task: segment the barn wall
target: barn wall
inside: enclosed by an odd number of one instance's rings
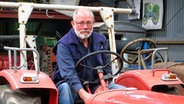
[[[158,47],[168,47],[169,53],[169,60],[172,61],[184,60],[184,22],[184,7],[183,9],[184,4],[184,0],[164,0],[164,12],[163,21],[163,25],[162,29],[156,30],[147,30],[146,37],[152,38],[155,42],[157,42]],[[119,14],[117,20],[128,21],[137,25],[142,26],[142,18],[138,20],[130,20],[128,19],[128,15],[124,14]],[[127,2],[125,1],[121,1],[119,2],[118,3],[118,7],[123,7],[127,8]],[[141,14],[142,12],[142,2],[141,4]],[[162,44],[159,42],[162,41]],[[164,45],[163,43],[164,41]]]

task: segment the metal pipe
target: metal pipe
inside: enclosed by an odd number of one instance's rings
[[[0,35],[0,40],[9,39],[19,39],[19,35]]]
[[[153,51],[152,60],[152,64],[151,69],[153,73],[154,67],[155,58],[154,58],[157,51],[165,51],[165,60],[164,58],[165,66],[165,70],[167,67],[167,55],[168,53],[167,52],[168,48],[164,47],[166,48],[157,48]]]
[[[155,56],[156,52],[161,51],[165,51],[165,60],[164,58],[165,66],[165,70],[167,67],[167,54],[168,56],[167,49],[169,48],[164,48],[166,47],[162,48],[155,48],[142,50],[138,52],[138,67],[140,70],[140,64],[142,60],[142,64],[144,64],[143,62],[144,60],[143,58],[141,61],[142,54],[149,53],[151,54],[152,52],[151,64],[152,62],[151,69],[153,72],[154,68]],[[144,65],[142,66],[146,67]],[[145,69],[145,68],[144,67],[144,69]]]
[[[37,3],[36,5],[36,3],[32,3],[18,2],[0,2],[0,6],[2,7],[6,7],[17,8],[23,4],[32,4],[33,8],[36,9],[42,9],[49,10],[47,9],[52,10],[61,10],[72,11],[74,10],[82,7],[83,8],[87,8],[93,11],[94,12],[98,12],[103,8],[110,8],[112,9],[114,13],[123,13],[128,14],[133,13],[136,11],[132,9],[122,8],[118,8],[104,7],[100,7],[80,6],[68,5],[52,4],[41,4]]]
[[[10,47],[4,46],[5,51],[6,50],[8,50],[9,55],[8,53],[9,60],[9,63],[11,63],[11,51],[14,51],[14,60],[15,64],[14,62],[14,69],[16,73],[16,68],[17,68],[16,64],[16,60],[15,59],[17,59],[17,54],[16,56],[17,51],[21,52],[22,54],[22,51],[31,51],[36,54],[36,57],[35,57],[37,61],[37,65],[36,63],[35,68],[37,72],[38,75],[40,72],[40,62],[39,61],[40,57],[38,51],[36,49],[28,48],[22,48]],[[8,66],[11,68],[12,68],[12,66]],[[24,61],[27,61],[25,58]],[[23,66],[22,64],[21,66]]]
[[[144,60],[142,56],[142,55],[146,53],[150,53],[150,54],[156,49],[154,48],[150,48],[152,49],[139,50],[138,51],[138,68],[140,71],[141,67],[141,62],[142,64],[144,69],[146,69],[146,64],[145,66]]]

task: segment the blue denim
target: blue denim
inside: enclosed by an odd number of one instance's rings
[[[58,98],[59,104],[74,104],[74,101],[78,99],[79,99],[79,97],[76,91],[70,87],[67,83],[63,83],[61,84],[57,87],[59,92],[59,98],[58,96],[59,100]],[[109,89],[122,89],[127,87],[120,85],[112,83],[109,84]]]
[[[108,86],[110,90],[113,89],[123,89],[127,87],[121,85],[115,84],[111,82]]]

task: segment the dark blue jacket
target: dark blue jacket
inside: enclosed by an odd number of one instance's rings
[[[84,56],[84,52],[80,49],[81,45],[80,41],[77,37],[75,33],[73,27],[69,32],[62,37],[56,44],[53,49],[53,51],[56,56],[57,63],[53,75],[53,80],[57,87],[60,83],[66,82],[73,88],[77,91],[82,88],[82,86],[81,82],[78,77],[77,72],[79,72],[80,69],[75,69],[75,66],[76,62]],[[106,50],[107,50],[107,48],[106,39],[104,35],[94,32],[91,33],[93,34],[89,37],[92,39],[93,43],[93,51]],[[104,63],[104,57],[100,55],[97,55],[95,61],[97,61],[98,65],[103,65]],[[110,68],[106,68],[108,69],[105,69],[105,73],[111,73],[111,69]],[[106,61],[105,63],[107,63]]]

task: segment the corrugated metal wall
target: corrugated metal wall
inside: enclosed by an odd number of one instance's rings
[[[168,47],[169,51],[169,60],[172,61],[184,60],[184,23],[184,0],[164,0],[164,9],[163,24],[163,28],[159,30],[148,30],[146,36],[155,40],[156,41],[164,40],[169,41],[170,41],[169,45],[163,44],[158,44],[158,47]],[[142,25],[142,18],[139,20],[128,20],[127,15],[118,15],[118,20],[128,21],[137,25]],[[118,5],[120,7],[125,7],[127,6],[127,2],[123,1],[124,2],[119,2]],[[177,41],[177,43],[172,43],[172,41]],[[142,10],[141,8],[141,12],[142,14]],[[179,41],[179,45],[178,43]],[[141,7],[142,9],[142,6]]]

